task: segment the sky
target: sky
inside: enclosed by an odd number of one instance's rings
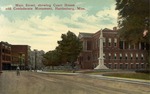
[[[94,33],[100,30],[101,29],[107,28],[111,29],[115,26],[117,26],[117,21],[118,11],[115,10],[115,0],[0,0],[0,41],[1,41],[7,42],[11,44],[23,45],[27,45],[31,46],[32,51],[34,49],[43,50],[46,52],[52,50],[53,50],[58,46],[57,41],[61,40],[61,34],[65,34],[69,31],[70,31],[74,33],[78,36],[79,32]],[[31,9],[33,10],[29,10],[29,8]]]

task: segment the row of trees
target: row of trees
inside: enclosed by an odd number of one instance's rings
[[[62,40],[61,40],[57,42],[58,44],[58,45],[55,50],[47,52],[47,53],[43,55],[44,59],[43,60],[43,64],[47,66],[55,66],[62,65],[67,63],[71,63],[69,64],[72,65],[73,69],[75,65],[75,61],[76,61],[78,56],[82,49],[82,45],[79,39],[73,32],[69,31],[68,30],[67,34],[62,34],[61,37]]]

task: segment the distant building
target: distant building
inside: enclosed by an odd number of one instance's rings
[[[112,30],[106,28],[102,30],[104,39],[103,40],[104,64],[106,66],[110,69],[145,69],[147,66],[146,62],[145,64],[146,54],[146,49],[149,49],[149,45],[145,44],[146,43],[142,43],[132,44],[127,42],[119,38],[117,33],[117,29],[115,28]],[[99,43],[100,31],[99,31],[95,33],[79,33],[79,38],[82,42],[83,46],[83,49],[79,56],[79,59],[78,59],[82,69],[94,69],[98,64],[99,52],[99,48],[100,44]]]
[[[43,50],[39,51],[35,49],[34,50],[30,52],[30,57],[31,67],[29,68],[34,69],[42,69],[44,67],[43,62],[42,64],[43,55],[45,52]]]

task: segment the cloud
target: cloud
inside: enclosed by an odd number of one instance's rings
[[[103,11],[99,11],[97,14],[96,12],[96,16],[99,16],[97,17],[103,20],[108,20],[112,21],[115,25],[117,21],[118,20],[116,20],[118,16],[118,11],[115,10],[115,5],[113,5],[109,8],[104,8],[104,10]]]
[[[39,13],[35,15],[33,15],[25,20],[17,19],[13,22],[11,22],[8,18],[1,14],[0,17],[0,40],[9,42],[11,44],[23,44],[30,45],[32,49],[36,49],[48,51],[49,50],[54,50],[57,45],[57,41],[60,40],[61,40],[61,34],[65,34],[69,30],[73,32],[77,35],[80,33],[78,32],[87,32],[94,33],[101,29],[102,28],[110,28],[110,29],[115,26],[116,26],[117,22],[117,13],[114,9],[114,6],[113,6],[109,9],[104,9],[103,11],[99,11],[95,14],[88,14],[88,10],[82,11],[70,11],[70,17],[61,17],[60,15],[52,14],[43,18],[41,18],[41,14]],[[81,4],[83,3],[78,3]]]

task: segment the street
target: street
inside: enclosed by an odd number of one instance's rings
[[[150,89],[149,85],[136,84],[130,83],[121,82],[108,80],[99,79],[81,74],[72,75],[70,74],[46,74],[33,72],[21,71],[21,75],[19,76],[16,75],[16,71],[4,71],[0,76],[0,94],[149,94],[150,92],[149,87]]]

